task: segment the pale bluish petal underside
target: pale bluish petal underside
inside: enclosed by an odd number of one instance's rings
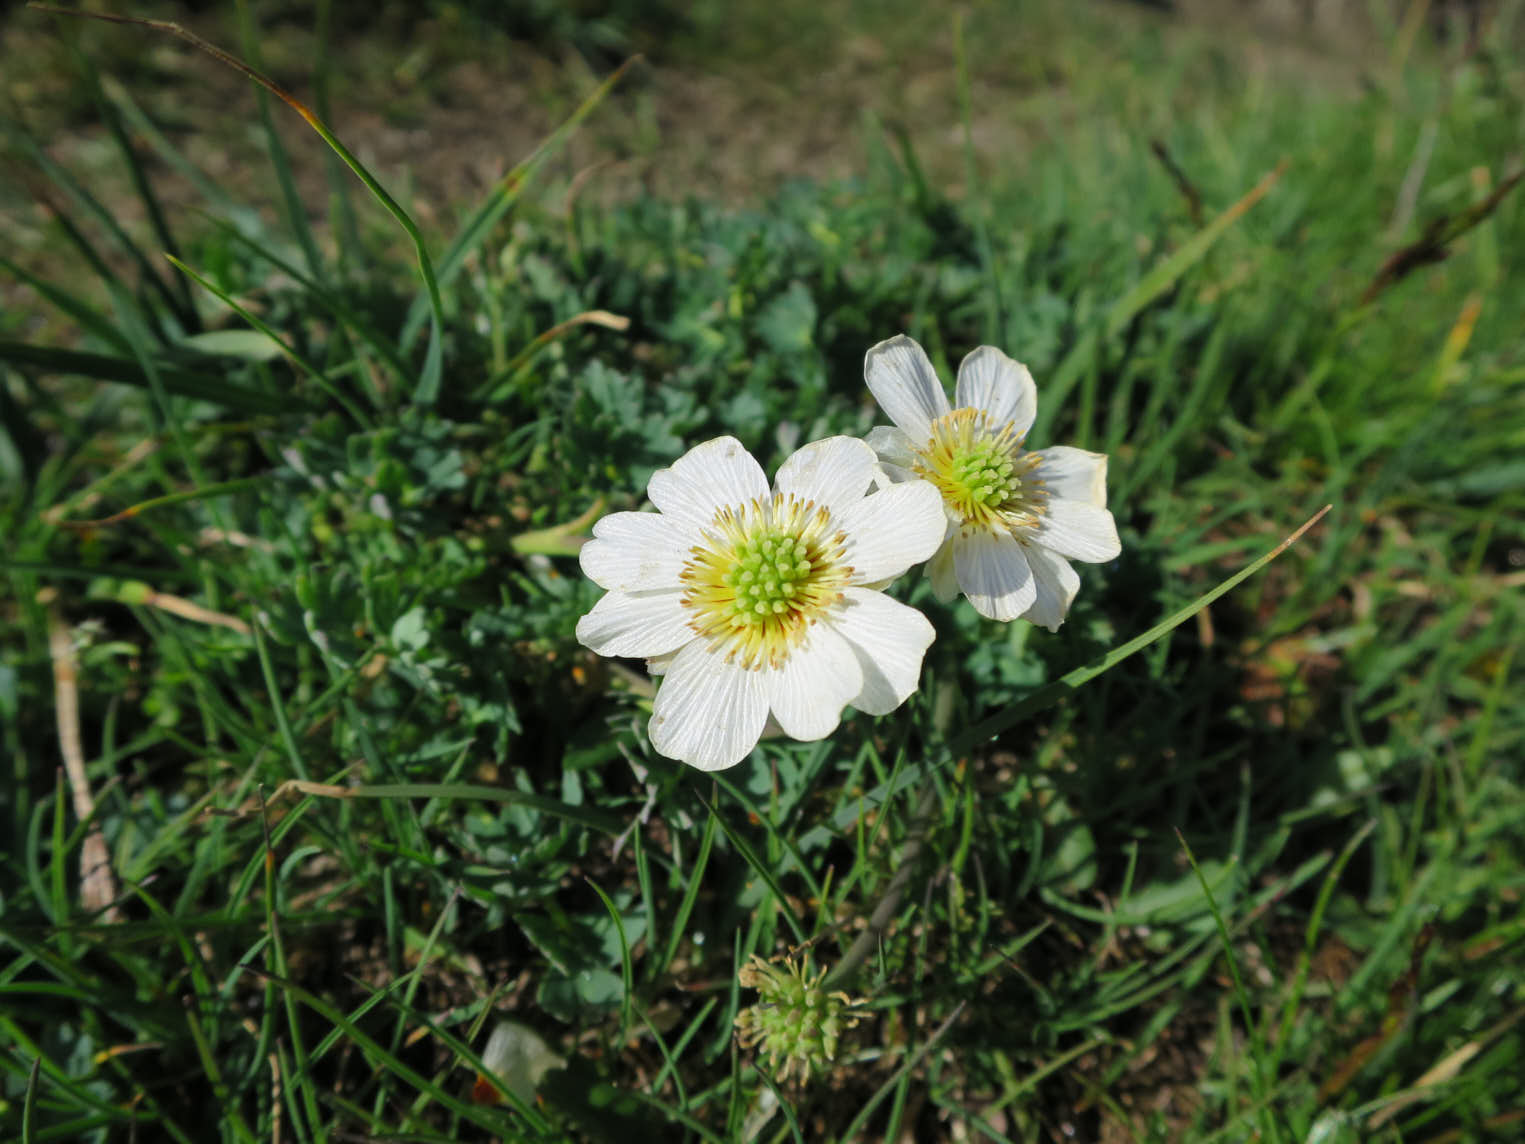
[[[914,471],[884,462],[877,464],[874,481],[875,489],[880,490],[910,481],[922,479]]]
[[[916,459],[916,448],[910,437],[903,431],[893,426],[875,426],[867,435],[865,442],[876,453],[880,460],[902,469],[910,469]]]

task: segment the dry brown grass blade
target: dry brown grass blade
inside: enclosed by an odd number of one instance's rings
[[[1391,985],[1388,995],[1388,1006],[1379,1031],[1363,1039],[1340,1061],[1318,1090],[1319,1106],[1327,1106],[1377,1054],[1381,1049],[1400,1033],[1412,1016],[1416,1000],[1422,958],[1434,936],[1434,927],[1426,924],[1415,937],[1407,971]]]
[[[1525,1017],[1525,1009],[1518,1009],[1504,1020],[1448,1054],[1423,1074],[1408,1090],[1395,1094],[1390,1101],[1372,1115],[1367,1126],[1373,1130],[1379,1129],[1407,1107],[1431,1098],[1457,1077],[1468,1062]]]
[[[1422,266],[1442,261],[1450,255],[1450,244],[1491,216],[1505,195],[1525,177],[1525,169],[1517,169],[1503,179],[1487,197],[1456,215],[1442,215],[1430,221],[1419,239],[1395,252],[1386,260],[1362,295],[1362,305],[1374,301],[1382,292]]]
[[[49,646],[55,686],[55,712],[61,753],[77,817],[83,822],[92,820],[95,807],[87,773],[80,728],[78,696],[78,664],[72,631],[57,607],[55,591],[46,590],[42,602],[47,606],[49,621]],[[118,892],[104,837],[99,826],[93,823],[84,837],[80,857],[80,903],[85,910],[100,914],[100,920],[109,923],[120,920],[120,913],[115,904]]]
[[[1203,218],[1203,201],[1199,190],[1175,160],[1162,140],[1156,138],[1150,140],[1150,148],[1185,199],[1191,221],[1195,226],[1201,226]]]
[[[165,593],[150,590],[141,602],[147,606],[156,608],[195,622],[224,627],[246,636],[252,633],[248,623],[238,617],[210,610],[183,598]]]
[[[480,392],[489,392],[500,383],[512,377],[544,348],[570,330],[582,325],[593,325],[619,332],[625,332],[630,327],[630,318],[604,310],[596,309],[576,314],[540,333],[511,359],[496,374],[480,387]]]

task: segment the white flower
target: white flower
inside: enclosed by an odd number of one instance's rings
[[[937,597],[949,602],[961,590],[981,615],[1004,621],[1022,618],[1056,631],[1078,590],[1080,580],[1068,561],[1103,562],[1118,556],[1120,544],[1112,515],[1106,508],[1106,456],[1063,445],[1030,452],[1023,445],[1036,414],[1036,388],[1028,369],[991,345],[976,348],[959,365],[955,408],[951,408],[927,355],[916,341],[900,334],[871,348],[865,358],[865,383],[897,428],[876,427],[866,439],[879,455],[891,482],[923,478],[941,492],[947,517],[946,539],[926,568]]]
[[[657,751],[707,771],[730,767],[749,755],[770,716],[793,739],[818,740],[835,730],[845,704],[874,715],[889,713],[916,689],[920,664],[935,631],[922,614],[873,589],[929,557],[942,541],[946,523],[937,490],[918,480],[870,493],[878,467],[874,453],[863,441],[837,436],[805,446],[783,463],[771,492],[761,468],[737,440],[726,436],[694,447],[671,467],[653,474],[647,492],[658,513],[624,512],[602,517],[580,554],[583,571],[608,592],[577,625],[578,640],[601,655],[647,657],[653,674],[663,675],[648,733]]]

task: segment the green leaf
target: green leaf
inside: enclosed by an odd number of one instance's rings
[[[0,340],[0,361],[49,374],[71,374],[148,389],[151,382],[137,361],[107,355],[59,349]],[[203,400],[247,413],[274,414],[291,411],[291,397],[266,393],[233,384],[213,375],[195,372],[169,365],[159,365],[158,372],[166,390],[172,394]]]
[[[806,352],[812,347],[818,312],[814,299],[802,282],[792,282],[785,292],[769,302],[758,316],[756,326],[759,336],[778,354],[794,354]]]
[[[211,355],[236,357],[252,361],[269,361],[281,356],[285,349],[273,338],[256,330],[216,330],[193,335],[182,340],[181,344],[195,351]]]

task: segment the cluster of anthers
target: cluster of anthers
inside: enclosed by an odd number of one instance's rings
[[[681,601],[690,614],[692,629],[730,660],[750,669],[781,665],[809,625],[829,606],[839,600],[853,570],[845,561],[846,535],[834,526],[826,509],[791,495],[775,494],[769,499],[756,499],[743,506],[722,506],[697,545],[693,546],[679,576],[684,589]]]
[[[960,407],[932,421],[930,441],[916,453],[912,468],[916,475],[933,483],[965,529],[1035,528],[1042,517],[1047,499],[1043,481],[1032,474],[1042,461],[1041,454],[1023,452],[1024,434],[1019,434],[1011,422],[996,427],[986,410]]]

